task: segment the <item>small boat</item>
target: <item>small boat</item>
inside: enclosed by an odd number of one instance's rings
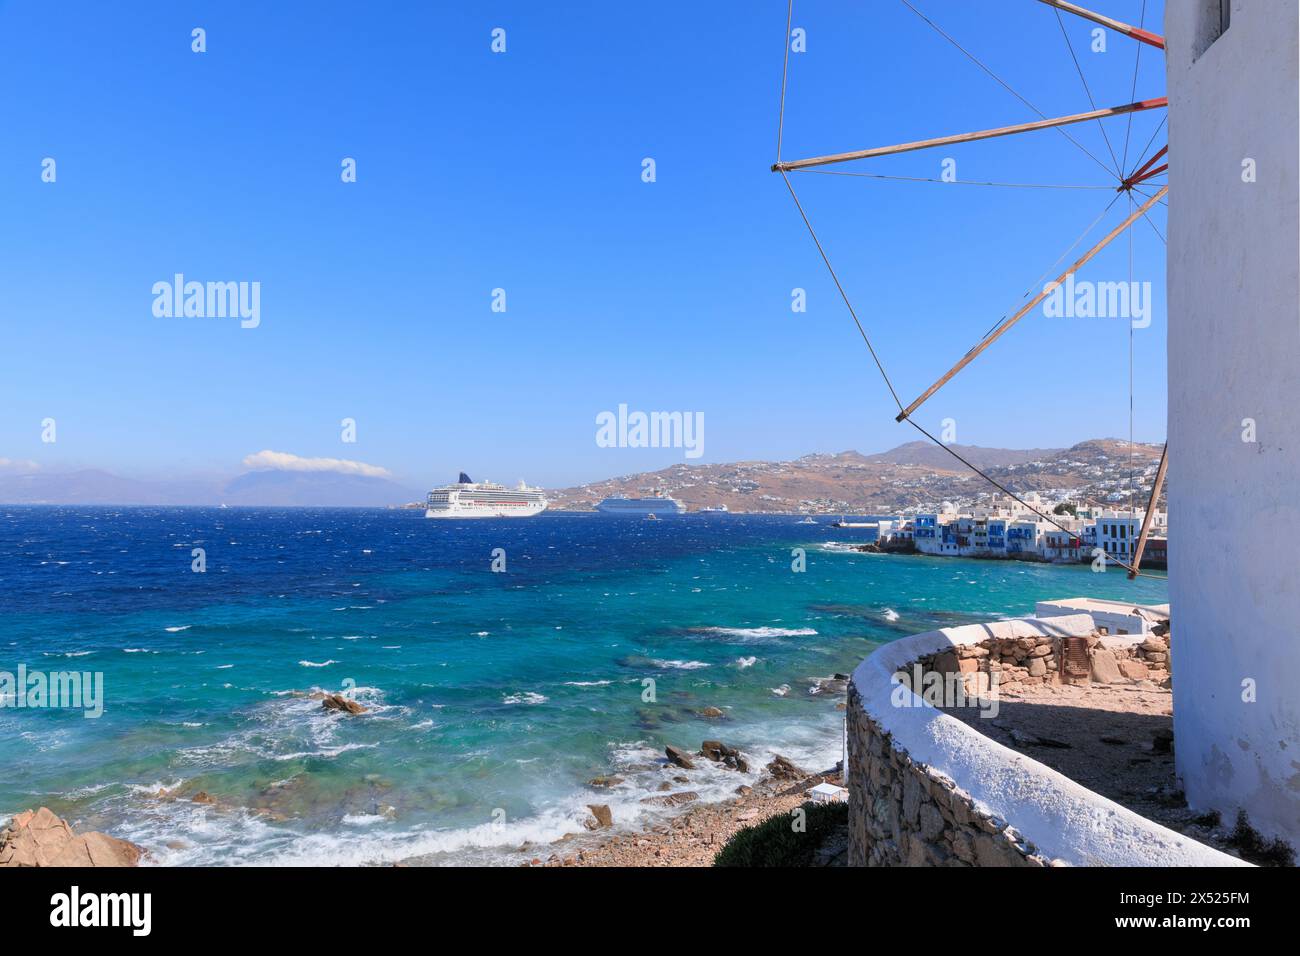
[[[811,517],[806,517],[797,523],[801,525],[815,525],[819,523]]]
[[[660,520],[658,516],[652,512],[646,515],[645,520],[656,521]]]

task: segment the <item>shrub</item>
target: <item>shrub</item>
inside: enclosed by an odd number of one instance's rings
[[[810,865],[814,856],[829,836],[838,828],[847,825],[848,807],[846,802],[810,803],[800,806],[806,815],[804,832],[794,831],[792,812],[776,815],[756,825],[737,831],[716,855],[714,865],[720,867],[798,867]]]
[[[1229,844],[1239,851],[1243,859],[1261,866],[1291,867],[1295,865],[1295,850],[1281,838],[1266,841],[1262,836],[1250,823],[1244,810],[1239,810],[1236,820],[1236,824],[1228,840]]]

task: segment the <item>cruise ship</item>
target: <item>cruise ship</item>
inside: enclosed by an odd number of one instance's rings
[[[685,505],[666,495],[644,498],[608,497],[595,506],[597,511],[604,514],[632,516],[663,515],[677,515],[685,513],[686,509]]]
[[[460,472],[458,483],[431,490],[427,496],[425,518],[464,518],[531,517],[547,509],[548,503],[541,489],[528,487],[521,479],[517,488],[510,489],[492,482],[473,482],[466,473]]]

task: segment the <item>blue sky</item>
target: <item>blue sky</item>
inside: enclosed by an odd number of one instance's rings
[[[697,4],[517,3],[0,3],[0,129],[0,208],[0,457],[56,469],[92,465],[136,476],[236,473],[244,456],[263,450],[373,462],[415,488],[454,479],[456,473],[560,485],[684,461],[683,451],[598,448],[595,415],[618,408],[704,412],[706,462],[886,448],[918,436],[903,425],[778,175],[772,173],[786,8],[781,0]],[[792,173],[795,186],[904,401],[916,396],[982,336],[1102,211],[1114,191],[991,188]],[[790,159],[1027,121],[1038,117],[898,2],[803,2],[794,5],[808,51],[791,55],[783,154]],[[951,416],[961,443],[1028,448],[1128,433],[1129,325],[1122,319],[1050,319],[1034,311],[916,414],[934,432]],[[1048,116],[1090,109],[1052,9],[1030,0],[912,1]],[[943,158],[956,159],[958,179],[1114,186],[1114,178],[1054,130],[846,165],[836,169],[938,179]],[[1153,323],[1134,332],[1136,439],[1162,442],[1165,430],[1164,245],[1141,221],[1133,234],[1133,278],[1155,284]],[[237,320],[153,316],[152,284],[180,272],[188,279],[261,282],[261,326],[242,330]],[[1137,43],[1110,33],[1105,54],[1090,52],[1092,24],[1064,19],[1097,105],[1129,103]],[[1113,282],[1129,278],[1129,246],[1121,239],[1079,275]],[[1163,57],[1143,49],[1137,99],[1164,95]],[[1127,137],[1131,170],[1164,111],[1138,114]],[[1107,166],[1111,154],[1095,122],[1068,131]],[[1105,13],[1137,23],[1142,0],[1094,0]],[[1106,124],[1115,153],[1123,153],[1127,120]],[[340,183],[342,158],[357,159],[358,182]],[[1146,4],[1146,26],[1160,31],[1163,4]],[[1122,197],[1090,239],[1124,218]],[[207,29],[207,53],[191,52],[192,28]],[[357,443],[340,441],[342,418],[357,420]],[[807,289],[807,313],[790,311],[794,287]],[[57,443],[40,441],[44,418],[57,420]],[[57,160],[57,182],[41,182],[43,158]],[[491,311],[492,289],[506,289],[507,313]],[[495,27],[506,29],[506,53],[489,49]],[[657,182],[641,181],[643,158],[655,159]]]

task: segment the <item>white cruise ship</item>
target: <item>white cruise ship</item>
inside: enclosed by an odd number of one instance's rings
[[[528,487],[521,479],[517,488],[513,490],[491,482],[473,482],[466,473],[460,472],[458,483],[431,490],[427,496],[425,518],[466,518],[531,517],[547,509],[548,503],[541,489]]]
[[[595,506],[597,511],[604,514],[629,516],[666,515],[679,515],[686,511],[685,505],[666,495],[644,498],[608,497]]]

